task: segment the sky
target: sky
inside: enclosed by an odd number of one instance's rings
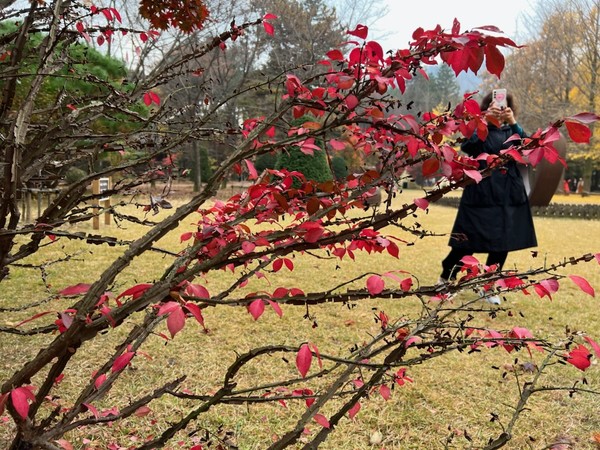
[[[478,26],[494,25],[501,29],[509,38],[515,39],[517,31],[523,33],[523,27],[518,18],[520,13],[530,9],[533,0],[506,0],[500,1],[470,0],[380,0],[382,4],[387,5],[389,12],[375,24],[371,25],[368,38],[378,41],[385,50],[400,48],[407,48],[412,32],[419,27],[430,29],[439,24],[446,30],[451,29],[454,18],[458,19],[461,24],[461,30],[471,29]]]

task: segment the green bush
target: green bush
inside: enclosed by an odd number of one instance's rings
[[[276,167],[278,159],[276,155],[272,153],[267,153],[258,156],[254,164],[257,171],[260,175],[265,169],[272,169]]]
[[[283,151],[279,154],[275,168],[278,169],[286,169],[290,171],[297,171],[303,174],[307,180],[322,182],[328,181],[333,179],[332,173],[328,163],[327,156],[324,150],[314,150],[313,155],[303,153],[298,146],[291,146],[285,151]],[[293,127],[297,127],[308,121],[315,121],[315,118],[311,116],[304,116],[291,122]],[[315,140],[315,144],[322,149],[324,149],[324,144],[322,140]]]
[[[341,180],[345,179],[348,175],[348,168],[346,162],[344,158],[338,155],[332,158],[331,162],[331,166],[334,176],[336,180]]]
[[[88,174],[84,170],[77,167],[70,167],[65,174],[65,180],[68,184],[72,184],[77,182],[81,180],[87,176]]]

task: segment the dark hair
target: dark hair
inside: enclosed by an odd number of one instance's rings
[[[486,111],[489,107],[492,102],[493,93],[489,92],[480,102],[480,107],[481,111]],[[507,104],[512,110],[514,115],[516,116],[518,112],[517,106],[511,93],[507,93]]]

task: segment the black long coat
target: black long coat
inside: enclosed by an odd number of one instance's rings
[[[501,169],[496,169],[479,183],[466,186],[463,193],[449,243],[451,247],[469,250],[475,253],[504,252],[532,247],[537,245],[531,210],[522,177],[515,162],[511,161]],[[475,134],[461,145],[461,150],[474,157],[482,153],[497,154],[502,150],[511,147],[505,141],[516,132],[525,135],[519,126],[504,126],[499,128],[489,124],[487,138],[483,142]],[[482,169],[486,165],[483,160],[481,164]]]

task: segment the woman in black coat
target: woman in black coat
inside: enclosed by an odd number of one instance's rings
[[[488,253],[486,265],[495,265],[500,271],[510,251],[536,246],[537,242],[528,198],[522,177],[515,161],[511,161],[494,170],[477,184],[465,186],[449,243],[451,250],[449,254],[443,261],[440,282],[445,282],[456,277],[456,273],[460,268],[460,260],[465,256],[475,253]],[[499,108],[493,100],[491,92],[482,101],[480,106],[482,111],[486,111],[486,116],[495,118],[500,128],[488,121],[488,137],[483,141],[475,134],[461,145],[461,150],[474,158],[483,153],[498,154],[516,143],[505,141],[515,134],[525,138],[525,133],[516,121],[512,96],[508,95],[506,108]],[[499,303],[499,298],[489,298],[490,303]],[[480,168],[486,168],[486,161],[480,161]]]

